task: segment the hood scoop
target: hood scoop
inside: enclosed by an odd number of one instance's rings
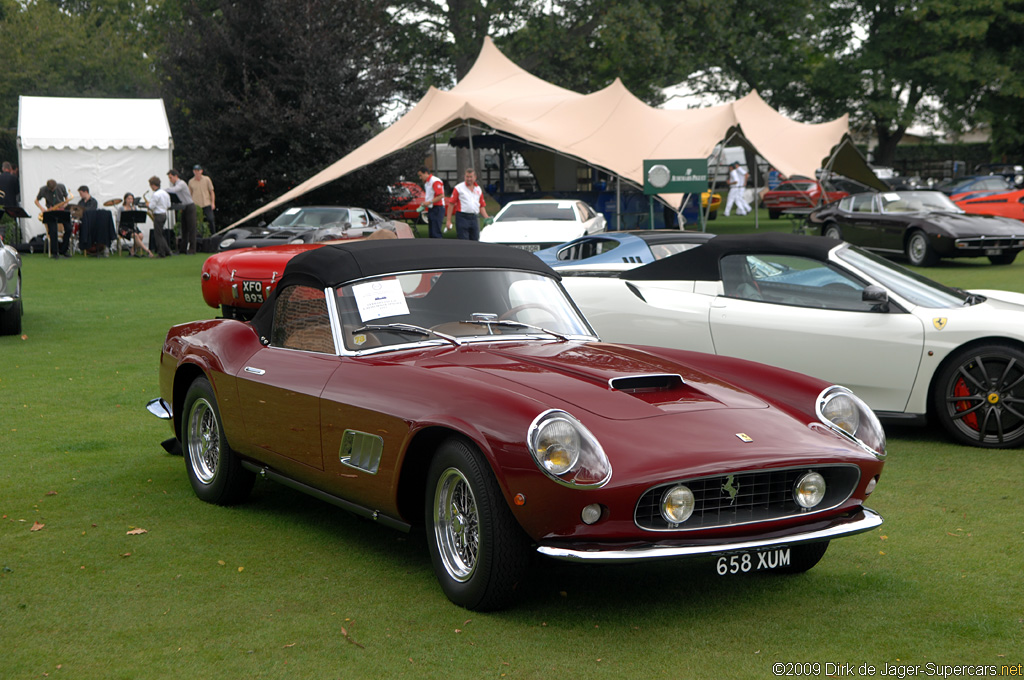
[[[682,377],[677,374],[651,374],[647,375],[628,376],[609,379],[609,386],[615,390],[633,394],[644,392],[669,391],[681,389],[684,385]]]

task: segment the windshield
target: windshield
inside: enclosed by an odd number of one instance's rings
[[[320,208],[292,208],[287,210],[275,219],[267,227],[271,229],[298,228],[317,228],[330,225],[342,225],[351,221],[348,208],[322,207]]]
[[[838,258],[869,276],[888,289],[915,305],[928,308],[954,308],[961,307],[968,303],[969,296],[963,292],[945,286],[872,253],[848,246],[840,248],[837,253]]]
[[[409,273],[369,279],[336,287],[335,295],[345,348],[352,351],[422,342],[485,341],[527,336],[562,339],[568,336],[593,338],[594,334],[554,279],[537,274],[510,270],[446,270]]]
[[[880,194],[883,213],[947,212],[956,213],[964,212],[945,194],[935,191],[904,191],[900,192],[884,192]]]
[[[577,221],[571,202],[552,202],[550,203],[513,203],[508,205],[496,216],[495,221],[551,220],[556,221]]]

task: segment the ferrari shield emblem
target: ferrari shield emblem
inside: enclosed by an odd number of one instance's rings
[[[742,441],[746,443],[750,443],[754,440],[748,435],[744,433],[736,433],[736,436]]]
[[[934,327],[938,330],[943,330],[947,323],[947,317],[937,317],[933,319],[933,323]]]

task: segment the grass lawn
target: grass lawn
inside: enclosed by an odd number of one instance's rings
[[[0,678],[614,678],[772,678],[775,663],[819,663],[786,670],[803,675],[841,675],[833,664],[873,665],[880,676],[884,665],[1014,665],[1024,663],[1024,507],[1020,499],[1024,452],[965,449],[926,429],[890,430],[889,460],[870,505],[887,520],[879,530],[834,542],[819,566],[799,577],[717,577],[712,560],[627,566],[576,566],[538,559],[518,607],[497,614],[476,614],[451,605],[435,582],[422,534],[399,534],[269,482],[258,481],[251,502],[228,510],[196,500],[186,479],[183,460],[161,450],[170,428],[144,411],[146,401],[157,394],[157,363],[162,339],[170,324],[215,315],[200,298],[201,256],[151,260],[77,258],[56,262],[31,254],[24,257],[24,337],[0,337]],[[997,268],[974,260],[945,262],[926,273],[953,285],[1024,290],[1024,262]],[[733,216],[710,223],[714,232],[753,231],[753,219]],[[762,216],[760,230],[790,230],[791,224]]]

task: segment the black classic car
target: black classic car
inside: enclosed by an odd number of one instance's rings
[[[944,194],[937,191],[890,191],[855,194],[812,212],[809,218],[811,226],[825,236],[847,241],[858,246],[885,254],[903,254],[915,266],[932,266],[941,258],[966,257],[988,257],[992,264],[1010,264],[1024,247],[1024,223],[1012,219],[985,215],[967,214]]]
[[[303,206],[288,209],[268,224],[256,226],[245,226],[225,229],[211,237],[215,242],[214,252],[250,247],[259,247],[303,243],[315,243],[333,240],[364,238],[381,229],[391,230],[401,237],[408,226],[402,223],[386,219],[372,210],[358,207],[330,206]]]

